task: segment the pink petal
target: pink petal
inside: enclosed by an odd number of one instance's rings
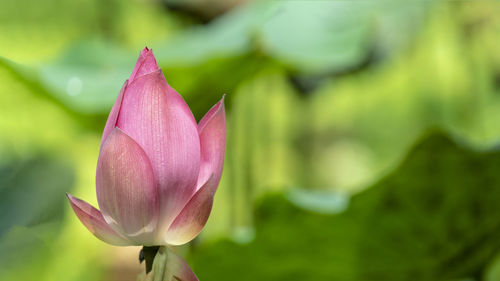
[[[167,244],[174,245],[182,245],[192,240],[199,234],[206,223],[210,214],[217,185],[214,177],[212,176],[195,194],[172,223],[168,230],[165,240]]]
[[[159,69],[152,51],[146,47],[146,48],[142,50],[135,67],[131,75],[129,80],[124,83],[109,115],[104,129],[101,141],[101,150],[103,144],[113,129],[115,128],[122,102],[123,96],[128,84],[132,82],[135,78],[158,70]]]
[[[118,96],[113,106],[109,115],[102,135],[100,148],[102,151],[102,147],[107,138],[116,126],[116,124],[119,112],[121,107],[123,96],[128,84],[128,80],[127,80],[122,87]]]
[[[107,224],[102,215],[101,212],[86,202],[77,198],[76,198],[69,194],[66,194],[74,211],[77,216],[87,229],[92,233],[99,239],[109,244],[119,246],[123,246],[134,245],[134,243],[128,240],[116,232]]]
[[[159,184],[160,211],[159,224],[159,236],[163,236],[169,225],[194,193],[197,177],[199,172],[200,154],[200,142],[196,123],[190,110],[180,95],[168,85],[160,70],[137,78],[127,86],[117,124],[123,131],[131,137],[143,148],[151,162],[155,176]]]
[[[199,123],[198,128],[200,136],[201,156],[200,170],[197,185],[198,190],[208,179],[212,174],[214,177],[216,187],[220,180],[223,168],[226,140],[226,125],[224,103],[224,97],[209,110]]]
[[[129,84],[133,82],[134,80],[135,79],[143,75],[145,75],[155,71],[159,69],[158,65],[154,56],[152,49],[145,47],[141,52],[137,62],[131,75],[129,79]]]
[[[128,237],[129,239],[144,245],[153,245],[158,216],[157,185],[149,159],[141,147],[131,138],[119,129],[115,127],[104,144],[98,160],[96,180],[98,203],[105,219],[110,225],[114,229]]]

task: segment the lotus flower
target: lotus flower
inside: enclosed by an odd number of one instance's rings
[[[213,198],[221,176],[225,149],[225,121],[224,98],[214,105],[197,124],[189,108],[183,99],[166,81],[151,50],[146,47],[141,53],[133,72],[122,88],[108,118],[102,137],[96,175],[96,187],[99,210],[87,203],[68,194],[72,208],[83,224],[99,239],[109,244],[122,246],[133,245],[180,245],[188,242],[198,235],[208,219],[212,206]]]

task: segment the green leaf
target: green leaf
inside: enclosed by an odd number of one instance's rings
[[[359,254],[359,263],[360,277],[364,280],[409,280],[413,278],[421,280],[451,280],[461,278],[480,278],[487,264],[500,249],[500,241],[497,237],[500,233],[500,222],[496,219],[500,211],[500,177],[496,170],[500,163],[500,152],[494,151],[484,153],[469,150],[440,134],[434,134],[429,136],[414,148],[400,167],[358,198],[379,198],[372,202],[363,217],[363,228],[360,233]],[[358,202],[358,209],[363,202]]]
[[[258,38],[264,52],[286,63],[303,72],[313,72],[329,70],[342,70],[359,63],[367,56],[370,46],[370,31],[371,21],[369,11],[372,5],[365,2],[323,1],[274,1],[268,12],[268,20],[263,23]]]
[[[331,79],[311,95],[310,111],[307,116],[310,123],[308,136],[311,140],[309,164],[311,168],[310,186],[330,187],[342,190],[358,191],[377,180],[384,174],[395,167],[409,147],[424,130],[436,125],[462,137],[479,147],[493,147],[500,139],[500,131],[498,127],[500,120],[500,96],[495,86],[497,67],[485,62],[495,58],[495,52],[471,48],[477,44],[483,46],[479,37],[469,37],[461,31],[465,23],[453,16],[454,6],[451,2],[442,5],[422,31],[425,35],[413,46],[413,50],[404,54],[400,59],[389,61],[382,67]],[[484,28],[489,31],[494,28],[493,24]]]
[[[155,54],[158,60],[174,66],[194,66],[215,58],[224,58],[244,55],[251,50],[251,36],[253,30],[263,16],[263,12],[267,9],[267,5],[262,3],[257,3],[234,11],[225,15],[206,26],[189,28],[180,33],[176,36],[161,43],[155,49]]]
[[[487,281],[495,281],[500,279],[500,255],[497,255],[488,266],[488,267],[485,274],[484,275],[484,280]]]
[[[39,71],[39,81],[56,98],[74,111],[86,114],[104,114],[108,112],[122,85],[132,69],[139,51],[124,50],[124,47],[150,45],[154,50],[160,64],[169,68],[164,72],[176,78],[168,81],[178,84],[177,89],[192,101],[216,100],[222,94],[234,91],[238,82],[261,66],[257,61],[273,59],[302,72],[341,71],[357,65],[368,57],[373,46],[375,18],[380,17],[385,26],[393,26],[382,19],[391,18],[392,13],[400,15],[400,8],[385,9],[379,8],[392,5],[334,2],[258,1],[234,10],[206,26],[193,26],[178,32],[178,24],[172,20],[166,20],[153,4],[121,4],[113,1],[103,6],[112,36],[125,40],[127,44],[116,45],[120,40],[103,40],[110,34],[98,35],[98,39],[88,37],[93,29],[98,29],[96,15],[92,13],[95,3],[91,1],[64,8],[66,12],[56,17],[46,15],[56,3],[51,0],[40,7],[27,4],[28,12],[18,16],[14,5],[0,5],[0,9],[15,26],[0,25],[1,34],[7,37],[2,42],[9,42],[14,38],[28,38],[35,41],[27,43],[23,41],[5,45],[10,46],[3,55],[17,62],[28,63],[33,59],[22,59],[36,53],[36,60],[44,59],[44,64],[31,69]],[[7,36],[18,29],[29,34],[25,36]],[[73,17],[82,18],[83,22],[93,24],[75,25]],[[202,112],[201,106],[195,104],[195,113]],[[34,18],[50,18],[42,24]],[[404,34],[409,37],[412,32],[405,30]],[[411,6],[404,9],[414,11],[415,7]],[[55,58],[52,62],[46,63],[47,58]],[[24,21],[17,21],[19,17],[28,19]],[[47,52],[38,46],[48,47]],[[37,46],[36,51],[28,46]],[[26,76],[25,71],[21,70],[21,75]],[[23,50],[18,56],[16,50]],[[11,47],[21,45],[25,48]],[[158,38],[167,38],[159,42]]]
[[[69,192],[72,188],[74,184],[74,172],[70,165],[64,161],[56,160],[43,156],[39,156],[29,159],[22,160],[14,163],[4,163],[0,170],[0,237],[13,226],[34,226],[42,223],[61,220],[66,201],[64,197],[65,192]]]
[[[109,111],[120,90],[121,86],[129,76],[137,59],[139,51],[135,54],[124,50],[112,44],[107,44],[99,40],[96,39],[77,43],[56,61],[50,64],[45,65],[40,68],[40,78],[42,82],[56,98],[75,111],[87,113],[104,113]]]
[[[0,268],[0,276],[1,280],[9,281],[20,280],[37,280],[38,277],[45,272],[45,267],[51,262],[47,260],[47,256],[51,255],[53,251],[47,242],[45,238],[56,234],[53,225],[49,224],[29,228],[21,226],[16,226],[12,228],[4,235],[0,239],[0,262],[2,265]]]
[[[4,162],[0,168],[0,265],[0,280],[44,280],[42,276],[46,274],[46,269],[51,263],[52,256],[58,251],[52,247],[57,236],[61,232],[63,215],[68,206],[64,193],[72,190],[74,183],[74,173],[72,167],[67,162],[45,156],[37,156],[32,158],[9,163]]]
[[[303,72],[340,71],[348,69],[359,64],[369,56],[375,44],[375,40],[382,39],[386,41],[380,44],[387,53],[412,38],[417,28],[415,23],[424,15],[429,5],[421,3],[403,5],[397,1],[357,2],[327,1],[255,1],[223,16],[206,26],[188,29],[179,35],[159,46],[157,54],[160,61],[176,66],[193,66],[215,58],[230,58],[247,54],[253,50],[257,50],[285,64],[291,68]],[[397,19],[399,29],[391,28],[391,24]],[[389,31],[392,36],[387,36],[385,31]]]

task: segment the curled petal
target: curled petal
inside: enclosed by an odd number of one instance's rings
[[[224,97],[209,110],[199,123],[198,128],[200,136],[201,154],[200,170],[197,183],[197,189],[199,189],[208,179],[211,175],[213,175],[216,187],[218,185],[222,172],[224,159],[226,139],[226,126],[224,102]]]
[[[164,241],[170,245],[182,245],[192,240],[199,234],[206,223],[210,214],[217,185],[215,179],[212,175],[207,182],[200,188],[186,205],[170,226]]]
[[[119,129],[115,128],[107,139],[99,156],[96,178],[97,194],[98,203],[105,219],[114,229],[128,237],[129,239],[144,245],[150,245],[154,243],[153,239],[158,217],[157,185],[150,162],[142,148],[131,138]]]
[[[131,83],[137,78],[143,75],[145,75],[155,71],[159,69],[158,65],[154,56],[152,49],[145,47],[141,52],[137,62],[131,75],[129,79],[129,83]]]
[[[92,233],[99,239],[106,243],[113,245],[120,246],[124,246],[133,245],[135,244],[128,240],[116,232],[107,224],[102,215],[101,212],[86,202],[75,197],[69,194],[66,194],[69,200],[72,208],[77,216],[86,228]]]
[[[124,96],[117,126],[133,139],[143,148],[151,162],[154,174],[159,184],[160,215],[159,220],[159,236],[164,236],[167,228],[193,194],[199,170],[200,156],[200,142],[196,123],[190,109],[179,94],[167,84],[162,72],[159,70],[137,78],[128,86]]]

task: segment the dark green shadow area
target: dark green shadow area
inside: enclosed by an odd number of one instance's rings
[[[64,207],[66,202],[65,193],[72,190],[74,183],[74,172],[71,166],[66,161],[62,161],[44,156],[36,156],[30,159],[19,160],[14,163],[10,163],[0,168],[0,237],[12,227],[15,225],[28,227],[37,225],[45,222],[58,221],[62,218]]]
[[[478,152],[458,145],[442,132],[434,131],[423,138],[413,148],[398,168],[365,191],[352,197],[349,208],[343,213],[336,215],[318,214],[298,208],[291,203],[281,194],[273,194],[262,199],[255,211],[256,238],[249,244],[238,244],[228,240],[220,240],[197,249],[192,264],[200,280],[208,281],[241,280],[354,280],[358,281],[395,280],[481,280],[487,265],[500,250],[500,178],[500,151]]]
[[[59,249],[53,249],[50,243],[56,238],[61,228],[66,201],[65,192],[69,192],[73,188],[75,177],[73,167],[64,161],[43,155],[39,155],[28,159],[17,159],[0,167],[0,265],[0,279],[14,274],[21,280],[27,280],[32,272],[44,272],[44,266],[50,261],[47,257]]]

